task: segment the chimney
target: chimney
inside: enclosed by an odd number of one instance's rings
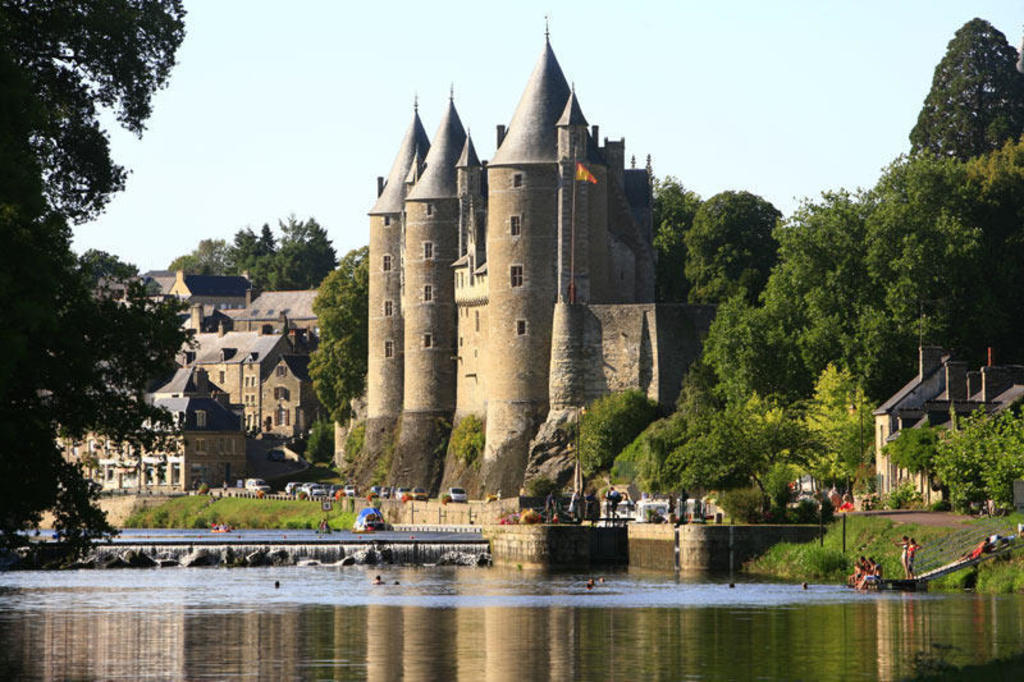
[[[964,401],[968,399],[967,376],[967,363],[962,361],[954,361],[950,360],[945,363],[945,380],[948,400],[953,401]]]
[[[506,127],[503,125],[497,125],[496,129],[497,133],[496,138],[496,148],[500,147],[505,137],[506,133]]]
[[[945,350],[938,346],[919,346],[919,378],[923,379],[941,366],[941,360]]]
[[[221,320],[218,324],[218,337],[223,337],[225,334],[225,326],[223,320]]]
[[[377,180],[377,194],[378,198],[382,193],[384,188],[384,177],[378,175]]]
[[[204,309],[201,303],[191,305],[190,310],[190,324],[192,329],[199,333],[202,331],[202,324],[204,317],[203,313]]]
[[[599,145],[599,125],[591,125],[591,135],[594,145],[597,146]]]
[[[245,308],[248,309],[251,307],[252,299],[252,286],[245,291]]]
[[[1006,367],[990,366],[981,368],[982,401],[986,403],[992,402],[998,396],[1011,386],[1012,382],[1010,374]]]
[[[204,395],[208,395],[210,391],[208,372],[205,369],[197,368],[194,374],[194,383],[197,394]]]
[[[981,391],[981,375],[980,371],[969,371],[966,376],[967,384],[967,393],[968,399],[970,399]]]
[[[993,351],[992,347],[988,347],[987,350],[987,366],[991,367],[993,364]]]

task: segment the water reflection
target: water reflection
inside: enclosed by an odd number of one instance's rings
[[[361,582],[347,586],[350,604],[332,597],[331,586],[305,600],[274,600],[276,593],[226,587],[224,600],[184,598],[177,607],[150,608],[136,595],[110,588],[103,600],[122,600],[108,609],[67,600],[71,592],[96,590],[88,585],[57,587],[15,586],[0,593],[0,675],[4,678],[113,678],[284,677],[381,680],[678,679],[683,676],[777,679],[808,678],[890,679],[913,673],[914,656],[937,645],[954,648],[937,650],[950,663],[961,665],[1018,652],[1024,641],[1024,602],[1018,597],[987,597],[971,595],[823,598],[813,590],[784,604],[750,605],[751,595],[762,587],[739,585],[735,602],[706,607],[689,605],[688,590],[725,590],[724,586],[637,583],[627,576],[616,576],[605,589],[645,603],[645,589],[658,589],[661,602],[675,591],[683,606],[627,606],[597,601],[567,578],[525,578],[486,572],[471,574],[420,572],[402,575],[414,584],[375,595]],[[562,595],[567,603],[473,605],[480,594],[529,598],[530,592]],[[432,604],[438,593],[446,597],[441,607]],[[368,595],[361,604],[353,595]],[[223,578],[226,572],[206,571]]]

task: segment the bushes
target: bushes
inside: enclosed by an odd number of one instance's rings
[[[462,418],[451,433],[449,446],[457,461],[468,467],[479,469],[485,444],[485,426],[482,420],[473,414],[469,414]]]
[[[631,390],[606,396],[591,403],[583,417],[580,436],[580,452],[585,474],[589,476],[598,471],[608,470],[619,453],[625,448],[653,421],[658,417],[658,406],[640,391]]]
[[[919,509],[923,507],[923,499],[920,493],[910,481],[905,481],[891,491],[885,498],[885,507],[889,509]]]
[[[756,523],[761,521],[763,517],[763,497],[759,489],[755,487],[732,489],[719,494],[719,504],[733,520],[743,523]]]
[[[535,497],[546,498],[549,493],[554,493],[558,491],[558,487],[556,482],[546,477],[538,477],[531,480],[527,485],[527,491],[529,495]]]

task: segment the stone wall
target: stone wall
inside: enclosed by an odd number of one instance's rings
[[[732,569],[739,571],[744,563],[762,554],[779,542],[803,543],[817,539],[819,530],[817,526],[781,525],[755,525],[747,526],[687,524],[678,527],[679,557],[679,570],[693,570],[723,572],[730,570],[730,547],[732,552]],[[668,571],[675,569],[675,528],[668,525],[631,524],[629,528],[629,558],[631,567]]]
[[[101,497],[97,504],[101,511],[106,513],[108,522],[115,528],[123,527],[128,518],[135,512],[161,505],[176,497],[171,495],[119,495]],[[44,512],[39,528],[49,529],[53,528],[54,518],[52,512]]]
[[[626,545],[627,539],[625,527],[603,528],[587,526],[559,525],[514,525],[510,526],[488,526],[483,529],[484,537],[490,542],[492,558],[496,565],[519,565],[525,568],[571,568],[625,563],[627,554]]]
[[[419,502],[410,501],[405,503],[395,500],[383,500],[380,507],[386,522],[395,525],[472,525],[479,526],[496,525],[505,514],[519,511],[520,507],[518,497],[490,502],[477,501],[443,504],[437,501]],[[366,506],[365,500],[356,500],[356,509]]]

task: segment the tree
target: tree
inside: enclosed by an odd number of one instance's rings
[[[228,253],[229,273],[239,275],[248,272],[250,280],[256,288],[263,289],[268,288],[275,264],[274,260],[277,250],[276,240],[268,224],[264,224],[260,235],[256,234],[250,227],[237,231]]]
[[[181,270],[189,274],[202,275],[227,275],[231,269],[231,254],[225,239],[205,239],[200,241],[196,249],[191,253],[178,257],[169,264],[168,269],[173,271]]]
[[[599,398],[589,405],[580,423],[580,457],[585,475],[590,476],[599,471],[609,469],[617,456],[653,421],[658,417],[658,406],[639,390],[628,390]]]
[[[126,281],[139,275],[138,268],[131,264],[123,262],[115,255],[96,249],[89,249],[79,257],[79,265],[90,280],[95,284],[102,278],[120,281]]]
[[[772,233],[780,214],[771,203],[751,193],[726,191],[718,194],[701,204],[694,217],[692,228],[685,233],[684,241],[686,248],[685,275],[690,284],[689,301],[695,303],[714,303],[725,301],[740,290],[745,291],[748,301],[755,301],[763,288],[776,258],[777,245]]]
[[[974,18],[959,29],[948,45],[946,53],[935,70],[932,86],[910,136],[913,152],[928,151],[941,156],[951,156],[964,160],[998,149],[1007,141],[1016,141],[1024,131],[1024,76],[1016,70],[1017,53],[1002,33],[981,18]]]
[[[141,134],[153,92],[165,83],[184,32],[180,2],[134,2],[111,0],[96,6],[61,2],[9,3],[0,4],[0,237],[5,247],[0,259],[0,305],[10,313],[10,323],[0,328],[0,443],[0,545],[11,546],[26,541],[18,532],[38,523],[42,510],[54,509],[57,527],[77,548],[86,544],[86,533],[109,531],[103,515],[92,505],[96,493],[76,465],[65,461],[56,445],[58,435],[76,438],[91,430],[116,439],[144,444],[156,435],[142,428],[143,423],[168,424],[168,415],[147,405],[141,394],[146,383],[169,366],[185,337],[178,327],[176,304],[150,302],[140,282],[129,285],[125,304],[93,295],[93,268],[82,268],[71,251],[69,221],[82,221],[97,214],[123,182],[124,171],[110,160],[105,133],[99,125],[97,104],[111,109],[121,126]]]
[[[685,235],[690,229],[701,202],[699,195],[686,189],[677,179],[669,176],[661,180],[655,180],[653,203],[654,246],[657,255],[656,278],[656,297],[659,302],[686,302],[690,286],[684,272],[686,257]]]
[[[307,443],[306,458],[311,462],[331,465],[334,455],[334,423],[326,419],[318,419],[311,425]]]
[[[276,289],[306,289],[317,288],[327,275],[332,272],[337,264],[336,253],[325,231],[313,217],[303,221],[299,221],[292,215],[285,221],[279,221],[279,226],[283,234],[275,257],[276,267],[271,277],[271,286]]]
[[[915,473],[925,472],[932,468],[939,441],[939,431],[933,427],[927,426],[900,429],[895,440],[886,444],[883,452],[899,467]]]
[[[319,399],[335,422],[343,422],[350,414],[350,401],[361,396],[365,392],[368,348],[368,246],[346,253],[336,270],[328,275],[320,285],[314,304],[314,310],[319,320],[321,337],[319,346],[311,356],[309,369]]]
[[[810,463],[811,470],[819,480],[834,482],[853,480],[860,466],[866,463],[872,438],[872,403],[868,401],[862,389],[848,370],[838,368],[830,362],[818,377],[812,399],[808,402],[805,418],[808,431],[819,445],[820,449]]]

